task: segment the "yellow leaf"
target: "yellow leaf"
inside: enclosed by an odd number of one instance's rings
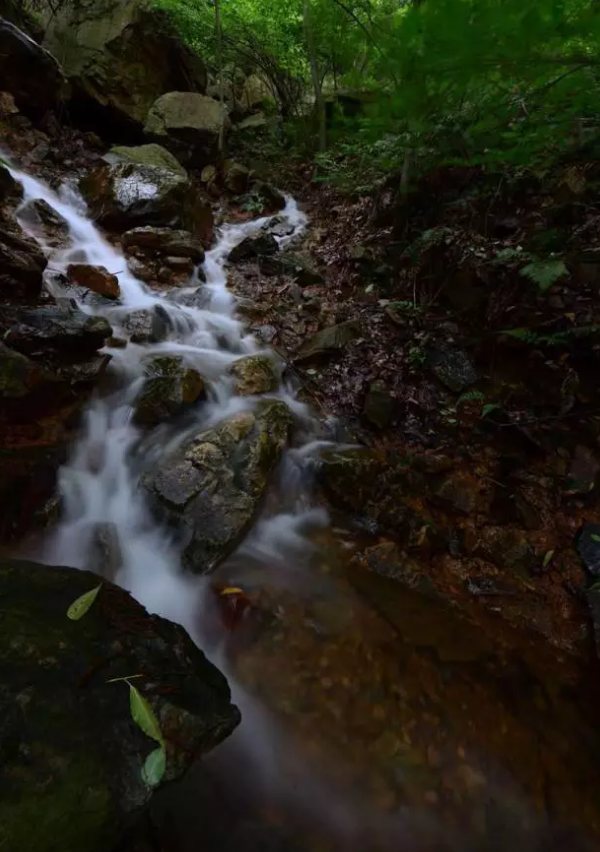
[[[243,590],[241,588],[237,587],[226,587],[220,591],[221,596],[222,595],[226,595],[243,594]]]
[[[79,620],[86,614],[94,602],[102,585],[101,582],[98,586],[76,599],[69,607],[67,611],[67,617],[72,620]]]

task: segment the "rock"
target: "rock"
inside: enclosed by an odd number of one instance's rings
[[[272,235],[267,233],[260,233],[259,235],[247,237],[232,249],[227,258],[229,262],[236,263],[263,256],[276,254],[279,250],[278,243]]]
[[[207,244],[212,240],[213,218],[211,206],[192,186],[186,178],[176,172],[155,166],[121,162],[114,164],[103,164],[80,181],[80,189],[89,206],[90,215],[105,227],[119,231],[128,230],[136,226],[156,225],[186,229]]]
[[[273,361],[269,356],[261,355],[250,355],[237,360],[229,367],[228,371],[234,378],[234,392],[241,396],[250,396],[275,392],[279,385],[279,374]]]
[[[103,346],[113,332],[106,318],[89,316],[75,307],[49,306],[28,309],[6,310],[0,318],[0,328],[7,327],[3,340],[8,346],[26,355],[38,354],[49,351],[82,358],[91,356]]]
[[[585,524],[578,535],[576,544],[578,552],[586,568],[593,577],[600,578],[600,525],[592,522]]]
[[[208,184],[213,184],[216,180],[218,175],[216,167],[213,165],[207,165],[202,169],[201,174],[201,182]]]
[[[133,147],[119,146],[112,147],[108,153],[107,158],[108,162],[121,161],[130,162],[144,166],[152,166],[173,172],[187,179],[187,172],[174,155],[163,147],[157,144],[152,143]]]
[[[234,161],[226,161],[223,170],[225,187],[231,192],[236,195],[240,195],[244,193],[248,187],[250,176],[250,172],[248,168],[241,164]]]
[[[0,78],[2,89],[12,95],[19,110],[33,118],[39,118],[59,103],[66,95],[65,80],[59,65],[52,55],[12,24],[0,17]]]
[[[252,196],[260,198],[263,204],[262,216],[268,213],[274,213],[285,208],[286,202],[284,195],[269,183],[262,181],[254,181],[251,186],[249,192]]]
[[[468,515],[472,514],[477,510],[480,488],[478,481],[471,474],[464,472],[456,472],[442,479],[433,489],[433,495],[437,502],[445,508]]]
[[[263,112],[259,112],[250,116],[237,123],[235,129],[240,132],[258,130],[264,128],[268,125],[268,120]]]
[[[204,396],[205,385],[202,376],[195,370],[187,366],[182,356],[158,355],[145,358],[143,362],[146,379],[143,387],[135,402],[134,422],[146,427],[154,426],[184,411]]]
[[[475,549],[475,553],[480,554],[499,567],[521,575],[527,577],[535,564],[535,552],[529,544],[527,537],[524,531],[507,527],[496,527],[488,526],[479,531],[478,538]]]
[[[600,590],[588,589],[586,592],[586,596],[592,620],[596,652],[597,656],[600,657]]]
[[[226,111],[223,118],[221,105],[214,99],[188,91],[172,91],[158,98],[149,110],[144,130],[147,136],[163,145],[175,154],[181,162],[199,167],[211,164],[218,152],[218,143],[221,123],[227,131],[231,123]]]
[[[429,355],[429,362],[436,377],[450,390],[457,393],[463,391],[477,382],[478,378],[474,368],[466,353],[457,349],[443,349],[439,348]]]
[[[123,554],[118,527],[115,523],[94,523],[93,527],[90,545],[90,567],[94,567],[94,573],[100,573],[113,581],[123,564]]]
[[[575,449],[574,454],[567,475],[565,486],[565,492],[569,495],[587,495],[594,489],[600,469],[600,465],[594,453],[588,448],[579,444]]]
[[[138,727],[131,715],[129,686],[110,680],[140,674],[133,683],[151,707],[166,743],[165,783],[180,778],[198,757],[214,748],[234,730],[240,719],[225,679],[195,645],[182,627],[157,616],[152,616],[125,591],[104,580],[93,604],[81,619],[73,622],[65,614],[74,600],[98,586],[102,579],[91,572],[6,560],[0,563],[3,615],[0,625],[0,714],[3,720],[0,735],[0,786],[4,791],[0,805],[0,843],[8,850],[26,849],[50,852],[59,844],[62,852],[102,852],[119,847],[134,818],[151,799],[152,790],[142,779],[142,766],[157,744]]]
[[[360,336],[360,325],[358,321],[350,320],[321,330],[302,344],[295,357],[295,362],[305,362],[321,356],[330,355],[343,350],[355,339]]]
[[[13,177],[8,169],[0,162],[0,202],[4,208],[6,203],[11,209],[2,211],[7,215],[11,215],[22,200],[23,196],[23,189],[21,184]]]
[[[312,265],[308,260],[298,254],[285,251],[273,257],[260,257],[259,264],[260,272],[265,275],[291,276],[301,288],[315,285],[320,286],[325,284],[324,278]],[[278,235],[273,228],[271,232],[276,236]]]
[[[365,418],[379,429],[385,429],[390,423],[393,415],[394,405],[394,400],[383,381],[376,381],[371,383],[365,402],[363,411]]]
[[[28,230],[34,232],[37,238],[51,248],[65,248],[70,242],[70,228],[66,219],[58,213],[43,199],[37,199],[29,202],[19,212],[19,220],[26,222]]]
[[[399,582],[411,589],[426,594],[431,593],[432,589],[431,581],[425,576],[422,567],[414,560],[409,558],[406,553],[401,551],[394,542],[382,542],[366,549],[352,559],[352,564],[358,567],[364,568],[382,577]]]
[[[266,83],[256,74],[252,74],[245,81],[241,97],[241,104],[243,109],[248,110],[252,110],[263,105],[264,99],[273,97],[270,89]]]
[[[161,306],[157,305],[152,308],[136,310],[128,314],[123,323],[123,328],[130,336],[131,342],[139,344],[156,343],[163,341],[168,335],[171,326],[168,313]]]
[[[86,264],[71,264],[67,267],[66,274],[69,283],[82,287],[108,299],[116,299],[120,298],[120,289],[117,275],[111,274],[104,266],[93,266]]]
[[[72,108],[86,116],[87,124],[93,123],[96,130],[112,138],[139,131],[152,104],[163,93],[180,89],[192,92],[204,92],[206,87],[206,70],[198,54],[185,46],[168,14],[141,0],[114,3],[110,0],[96,0],[92,6],[86,3],[65,3],[56,8],[51,3],[45,4],[45,45],[60,61],[73,89]]]
[[[188,568],[197,573],[209,573],[235,548],[249,528],[256,514],[270,475],[278,463],[287,441],[291,422],[291,415],[286,405],[279,401],[264,401],[252,412],[240,413],[195,438],[162,460],[157,469],[145,475],[143,482],[158,509],[180,527],[183,537],[183,561]]]
[[[47,261],[42,251],[34,239],[27,236],[16,223],[6,223],[0,219],[0,294],[3,298],[14,299],[30,299],[39,295],[43,282],[43,274],[47,265]]]
[[[136,228],[125,232],[122,237],[123,247],[129,250],[136,248],[146,249],[159,254],[191,259],[195,264],[203,262],[205,254],[202,244],[188,231],[147,226]]]

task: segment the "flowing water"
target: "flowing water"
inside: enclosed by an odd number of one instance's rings
[[[186,287],[157,294],[129,273],[125,257],[106,240],[87,217],[84,203],[68,186],[56,194],[34,178],[15,170],[28,201],[41,198],[69,222],[70,244],[60,250],[46,246],[50,259],[47,286],[56,298],[70,297],[57,276],[71,261],[103,266],[118,276],[122,296],[118,305],[78,300],[81,310],[107,317],[117,336],[129,312],[159,306],[169,318],[170,333],[164,343],[109,348],[111,384],[89,404],[79,439],[60,475],[62,518],[36,555],[48,563],[87,567],[98,525],[109,525],[118,539],[116,579],[150,610],[182,623],[229,677],[244,720],[239,730],[178,787],[159,795],[156,808],[161,847],[184,852],[264,849],[431,850],[563,848],[551,827],[552,820],[600,836],[600,810],[594,790],[600,786],[600,756],[593,720],[582,705],[572,680],[562,681],[548,658],[532,669],[517,655],[502,653],[440,606],[372,578],[352,574],[344,554],[353,543],[344,532],[329,529],[327,511],[311,498],[311,470],[319,451],[328,440],[327,432],[283,381],[279,393],[296,416],[295,445],[287,450],[260,518],[241,548],[217,571],[217,581],[243,585],[263,615],[230,636],[221,628],[210,580],[183,573],[174,539],[153,519],[138,483],[141,470],[188,436],[256,403],[256,399],[235,397],[226,368],[241,355],[263,351],[235,314],[235,300],[228,290],[225,261],[233,245],[269,225],[269,218],[221,227],[215,247],[205,256],[202,307],[190,307],[189,295],[201,286],[195,275]],[[210,381],[211,397],[192,418],[143,434],[131,424],[132,406],[143,381],[142,359],[149,351],[178,354]],[[282,214],[291,234],[278,240],[282,249],[300,236],[307,219],[290,197]],[[21,225],[41,239],[26,216]]]

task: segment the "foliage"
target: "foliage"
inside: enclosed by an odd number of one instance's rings
[[[70,619],[75,621],[81,619],[88,611],[94,602],[102,586],[102,582],[99,585],[84,594],[75,600],[69,607],[67,611],[67,617]]]
[[[569,273],[563,260],[557,259],[548,259],[546,260],[536,260],[524,267],[520,272],[521,275],[529,278],[536,283],[542,292],[546,291],[558,280]]]
[[[166,770],[166,744],[158,721],[149,703],[131,682],[132,677],[116,678],[109,682],[124,682],[129,686],[130,712],[133,720],[146,735],[158,743],[158,748],[154,749],[147,757],[141,771],[142,779],[146,785],[152,787],[158,785],[162,779]]]

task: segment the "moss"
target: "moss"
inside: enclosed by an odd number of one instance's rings
[[[187,172],[179,162],[174,155],[158,144],[152,143],[133,147],[117,146],[110,149],[109,154],[114,156],[121,160],[138,164],[143,165],[153,166],[166,169],[187,178]]]

